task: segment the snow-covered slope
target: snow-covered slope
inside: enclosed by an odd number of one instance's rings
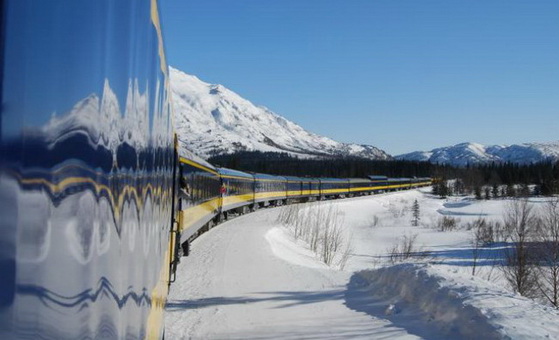
[[[372,159],[387,159],[391,157],[383,151],[374,146],[342,143],[308,132],[300,126],[276,114],[265,107],[257,106],[221,85],[208,84],[193,76],[176,69],[170,68],[172,90],[175,115],[175,126],[180,138],[194,151],[202,157],[207,157],[212,155],[232,153],[238,151],[248,150],[284,152],[305,157],[322,156],[355,156]]]
[[[394,157],[398,159],[420,161],[428,161],[432,163],[449,164],[460,166],[464,166],[468,164],[475,164],[493,162],[509,162],[525,164],[548,160],[559,160],[559,141],[546,143],[527,143],[511,145],[498,145],[486,146],[476,143],[463,143],[452,146],[439,148],[428,151],[418,151]]]

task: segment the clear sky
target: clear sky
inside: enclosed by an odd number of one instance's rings
[[[311,131],[340,141],[374,145],[394,155],[470,141],[488,144],[503,144],[559,140],[559,0],[442,0],[436,1],[402,0],[164,0],[160,2],[169,64],[211,83],[220,83],[256,104],[265,106]]]

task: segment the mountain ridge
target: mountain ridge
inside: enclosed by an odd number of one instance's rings
[[[286,152],[304,158],[327,157],[356,157],[385,160],[393,157],[378,148],[368,145],[337,142],[329,138],[310,132],[293,122],[275,113],[264,106],[256,105],[220,84],[211,84],[204,82],[195,76],[189,75],[170,66],[171,85],[175,115],[175,125],[180,139],[193,151],[205,158],[221,154],[228,154],[240,151]]]
[[[559,161],[559,141],[545,142],[537,142],[507,145],[486,145],[470,142],[460,143],[455,145],[437,148],[427,151],[419,151],[398,155],[394,159],[416,161],[426,161],[439,164],[447,164],[457,166],[461,166],[492,163],[507,163],[528,164],[540,162],[548,160],[555,161]]]

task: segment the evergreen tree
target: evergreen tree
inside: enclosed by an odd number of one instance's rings
[[[420,216],[420,207],[418,202],[416,198],[412,206],[412,217],[413,215],[412,222],[412,226],[416,226],[415,227],[419,226]]]
[[[494,183],[492,186],[492,194],[494,199],[499,197],[499,188],[498,184]]]
[[[515,197],[517,196],[516,189],[514,185],[515,184],[509,183],[506,188],[506,196],[509,197]]]
[[[475,197],[477,200],[481,200],[482,198],[482,196],[481,187],[476,185],[474,188],[474,191]]]
[[[491,199],[491,191],[489,187],[485,187],[484,190],[485,200],[487,200]]]

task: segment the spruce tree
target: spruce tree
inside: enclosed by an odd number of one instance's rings
[[[412,222],[412,226],[416,226],[415,227],[419,226],[420,216],[420,207],[418,202],[416,198],[412,206],[412,211],[413,217]]]

